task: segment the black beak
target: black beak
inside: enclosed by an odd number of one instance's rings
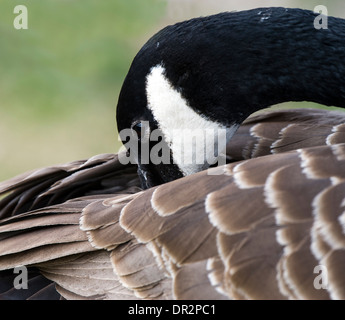
[[[162,135],[160,135],[160,139],[158,141],[149,139],[140,143],[139,150],[137,157],[138,173],[141,183],[143,189],[147,189],[161,184],[175,180],[179,178],[184,177],[178,166],[173,163],[173,158],[170,150],[164,140]],[[145,148],[150,151],[145,153],[141,152],[141,148]],[[168,156],[163,158],[162,154],[164,151]],[[157,148],[158,144],[161,144],[162,148]],[[142,159],[142,154],[146,155],[146,158]],[[161,150],[155,154],[154,150]]]
[[[168,164],[160,163],[155,165],[151,163],[149,164],[141,164],[139,158],[138,165],[137,163],[138,168],[137,172],[140,179],[142,188],[146,189],[168,182],[181,178],[183,175],[179,169],[177,165],[173,164],[172,162]]]
[[[141,184],[142,189],[147,189],[161,184],[164,183],[164,182],[156,171],[154,167],[152,169],[151,166],[153,166],[149,164],[147,165],[143,165],[138,163],[138,168],[137,170],[138,174]]]
[[[150,124],[142,122],[137,122],[132,128],[136,132],[135,134],[132,130],[133,136],[130,137],[130,143],[123,138],[122,141],[124,141],[129,148],[127,151],[127,158],[130,159],[131,163],[136,163],[138,168],[137,171],[143,189],[147,189],[183,177],[183,175],[178,166],[173,163],[173,159],[170,148],[168,147],[163,138],[162,134],[159,134],[159,140],[151,138],[151,134],[154,130],[158,130],[157,127]]]

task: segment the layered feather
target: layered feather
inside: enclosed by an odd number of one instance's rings
[[[120,164],[116,155],[102,155],[83,161],[37,170],[2,183],[0,189],[3,196],[0,205],[0,270],[0,282],[10,279],[13,268],[20,265],[25,266],[50,280],[38,286],[37,296],[54,286],[61,296],[68,299],[310,299],[345,299],[343,270],[345,255],[345,220],[344,216],[345,180],[345,138],[342,125],[345,121],[343,113],[318,110],[286,110],[263,113],[252,117],[243,124],[228,146],[228,155],[233,162],[225,166],[222,175],[214,168],[144,191],[140,190],[134,166]],[[1,298],[20,297],[20,291],[3,284]],[[328,276],[320,279],[314,269],[321,265]],[[323,285],[320,289],[315,283],[319,279]]]

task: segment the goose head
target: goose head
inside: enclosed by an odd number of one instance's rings
[[[225,146],[241,123],[253,112],[285,101],[310,101],[328,105],[345,107],[345,21],[338,18],[328,17],[328,29],[315,29],[314,22],[318,15],[309,10],[278,8],[261,8],[242,12],[222,13],[212,16],[197,18],[166,27],[148,40],[133,60],[120,92],[117,109],[117,125],[122,140],[128,150],[129,160],[136,161],[143,188],[147,188],[198,172],[223,161]]]

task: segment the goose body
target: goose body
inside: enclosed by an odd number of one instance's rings
[[[329,31],[316,31],[313,27],[314,13],[305,10],[277,8],[266,8],[195,19],[165,28],[151,39],[136,56],[125,80],[119,99],[117,118],[119,130],[129,129],[142,145],[145,134],[160,130],[163,143],[168,146],[170,160],[176,160],[176,139],[170,139],[168,128],[178,123],[177,128],[182,130],[186,126],[225,129],[227,165],[209,168],[209,164],[190,163],[188,168],[179,161],[156,164],[136,153],[136,164],[122,164],[124,154],[96,156],[90,159],[32,171],[0,184],[0,280],[0,297],[92,299],[345,299],[345,278],[342,272],[345,256],[344,207],[345,115],[340,112],[309,109],[270,111],[245,119],[255,111],[275,103],[293,100],[307,100],[344,107],[344,97],[344,19],[329,18]],[[27,266],[30,272],[29,291],[19,291],[13,288],[13,269],[17,266]],[[328,64],[315,68],[315,64],[327,57]],[[317,278],[320,267],[328,277]],[[308,53],[316,48],[321,49],[313,57]],[[157,144],[149,141],[149,151]],[[242,44],[249,37],[250,45]],[[315,87],[321,78],[324,82]]]
[[[343,298],[341,276],[334,273],[335,288],[318,290],[313,287],[314,268],[321,264],[325,265],[342,252],[339,204],[344,193],[341,166],[343,149],[345,115],[339,112],[307,109],[272,111],[249,118],[239,129],[228,146],[232,153],[228,154],[235,162],[228,164],[224,175],[208,175],[205,171],[147,190],[142,190],[134,165],[123,166],[119,163],[117,155],[100,155],[87,160],[36,170],[0,184],[1,194],[9,194],[1,200],[0,249],[0,276],[3,284],[1,298],[57,298],[61,296],[67,299],[159,299],[298,298]],[[32,274],[30,290],[17,290],[13,288],[13,268],[20,265],[28,266]],[[324,248],[327,252],[317,255],[311,245]],[[303,267],[291,262],[303,259]],[[329,220],[323,228],[321,223],[327,216]],[[325,209],[316,215],[316,206]],[[288,183],[290,177],[294,177],[294,184]],[[334,234],[335,239],[328,239],[328,234]]]

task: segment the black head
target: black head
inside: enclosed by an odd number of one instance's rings
[[[161,143],[162,150],[170,150],[169,163],[155,164],[149,159],[142,159],[141,151],[137,151],[137,160],[144,187],[148,187],[175,179],[208,167],[209,163],[197,164],[194,157],[200,150],[196,149],[191,166],[182,165],[176,159],[178,140],[169,130],[198,129],[226,130],[225,137],[228,141],[239,125],[253,112],[280,102],[308,100],[330,105],[344,106],[344,64],[345,52],[344,45],[345,25],[342,19],[330,18],[328,30],[319,30],[314,27],[316,14],[308,10],[277,8],[260,8],[247,11],[217,14],[212,16],[194,19],[166,27],[151,38],[142,48],[134,59],[123,85],[119,98],[117,109],[117,120],[118,130],[130,129],[135,137],[139,131],[140,141],[144,140],[154,131],[160,128],[162,140],[145,142],[149,150]],[[330,93],[330,87],[337,88]],[[215,158],[220,154],[214,151]],[[129,134],[125,141],[130,140]],[[206,143],[205,136],[202,141]]]

